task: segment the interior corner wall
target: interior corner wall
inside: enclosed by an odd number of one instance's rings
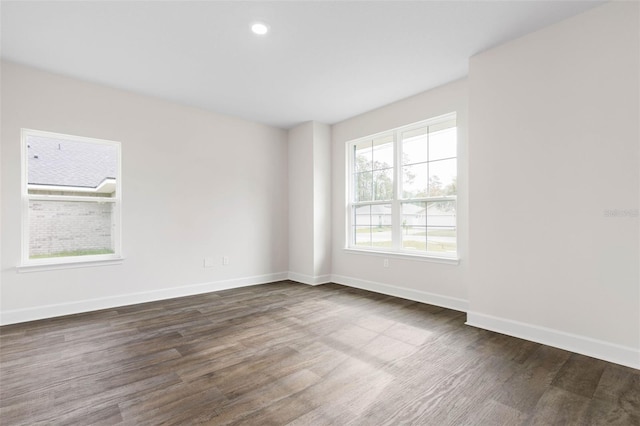
[[[1,71],[1,247],[1,320],[3,324],[154,300],[285,279],[288,269],[287,131],[45,72],[3,61]],[[17,273],[21,249],[20,128],[28,128],[119,141],[122,147],[122,234],[124,263],[116,265],[23,273]],[[214,267],[204,269],[205,256],[214,259]],[[229,265],[222,265],[222,256],[229,256]]]
[[[314,214],[313,185],[314,180],[313,161],[314,152],[313,141],[313,122],[306,122],[289,130],[288,139],[288,173],[289,179],[288,186],[290,203],[289,204],[289,271],[291,279],[302,282],[311,283],[314,275],[314,264],[313,249],[314,235],[313,218]]]
[[[318,281],[328,282],[331,272],[331,126],[322,123],[313,122],[313,163],[314,185],[313,189],[314,233],[314,275]]]
[[[328,125],[315,122],[308,122],[297,126],[289,131],[289,196],[291,201],[289,207],[289,278],[295,281],[313,285],[328,282],[331,274],[330,217],[331,172],[330,165],[330,129]]]
[[[332,126],[332,281],[343,284],[459,310],[467,311],[467,271],[470,258],[468,249],[467,154],[467,117],[468,88],[465,78],[341,122]],[[460,263],[456,265],[440,263],[422,259],[382,254],[361,253],[344,249],[347,245],[345,203],[347,198],[346,167],[346,143],[351,140],[452,112],[457,112],[458,140],[458,204],[457,213],[458,247]],[[388,259],[389,267],[384,267],[384,259]]]
[[[468,323],[611,361],[640,368],[639,199],[640,188],[639,107],[640,88],[638,2],[612,2],[473,57],[470,62],[470,250],[473,254],[470,271]]]

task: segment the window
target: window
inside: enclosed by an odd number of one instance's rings
[[[120,206],[121,194],[120,163],[120,144],[116,142],[23,129],[22,136],[23,169],[22,188],[23,210],[23,235],[22,266],[56,264],[74,262],[113,260],[120,258]]]
[[[410,254],[432,257],[457,258],[456,212],[457,180],[457,134],[455,113],[352,141],[347,143],[349,167],[348,214],[348,247],[354,249]]]

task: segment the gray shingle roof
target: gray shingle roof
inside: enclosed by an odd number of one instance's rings
[[[116,147],[104,144],[81,142],[38,136],[29,136],[27,141],[28,147],[28,184],[92,188],[97,188],[106,178],[116,179],[117,153]]]

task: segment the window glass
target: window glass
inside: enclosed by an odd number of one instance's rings
[[[111,259],[120,255],[119,227],[120,195],[119,169],[120,145],[116,142],[24,129],[23,134],[23,151],[26,182],[23,183],[23,197],[27,200],[23,214],[23,231],[24,235],[23,264],[36,263],[62,263],[66,261]]]
[[[102,203],[75,201],[65,201],[29,200],[29,259],[35,259],[89,255],[111,254],[115,253],[113,203]]]
[[[351,212],[350,246],[374,250],[449,257],[457,257],[456,205],[457,189],[457,132],[454,113],[446,116],[389,131],[379,135],[350,142],[352,179],[349,208]],[[393,157],[397,151],[399,158]]]

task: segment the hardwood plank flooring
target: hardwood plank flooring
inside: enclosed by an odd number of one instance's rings
[[[466,326],[464,313],[333,284],[311,287],[287,281],[269,284],[0,327],[0,425],[53,424],[155,425],[159,424],[276,425],[640,425],[640,371],[507,336]]]

